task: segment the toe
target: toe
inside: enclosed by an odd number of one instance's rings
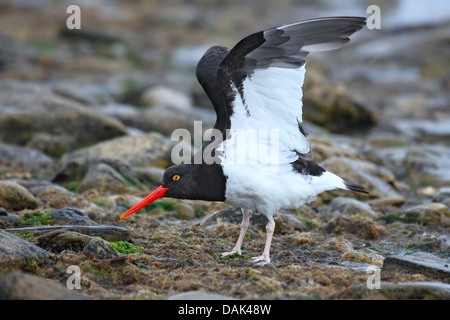
[[[261,255],[261,256],[251,258],[253,262],[260,262],[266,264],[270,263],[270,259],[269,257],[265,255]]]
[[[237,253],[240,255],[241,254],[240,250],[233,250],[229,252],[225,252],[221,253],[221,257],[225,257],[229,255],[231,255]]]

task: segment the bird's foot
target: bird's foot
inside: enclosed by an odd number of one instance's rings
[[[225,252],[221,253],[221,256],[222,258],[236,253],[240,255],[241,255],[241,250],[239,249],[234,249],[229,252]]]
[[[256,265],[262,266],[270,263],[270,259],[269,255],[263,253],[261,256],[255,257],[251,257],[252,261],[256,263]]]

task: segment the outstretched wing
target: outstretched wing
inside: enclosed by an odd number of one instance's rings
[[[197,67],[197,77],[213,103],[217,114],[216,128],[225,133],[226,128],[233,131],[266,130],[265,140],[258,136],[258,148],[267,145],[274,146],[274,139],[267,138],[273,130],[277,130],[277,139],[280,157],[290,163],[301,157],[310,160],[311,151],[302,127],[302,87],[305,74],[305,59],[309,52],[329,50],[339,48],[349,41],[349,36],[362,28],[365,24],[365,18],[357,17],[329,17],[309,20],[278,27],[259,32],[246,37],[230,50],[223,47],[213,47],[207,51]],[[235,144],[232,148],[239,149]],[[257,157],[256,153],[250,156]]]

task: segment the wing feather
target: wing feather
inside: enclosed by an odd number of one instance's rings
[[[302,87],[305,74],[306,57],[310,52],[336,49],[346,44],[350,35],[359,30],[365,25],[365,17],[331,17],[303,21],[258,32],[243,39],[230,50],[223,47],[213,47],[205,53],[197,68],[197,77],[213,103],[217,114],[216,128],[225,133],[226,129],[237,131],[253,129],[277,130],[279,134],[278,144],[273,140],[259,136],[258,147],[279,146],[279,156],[282,163],[294,161],[302,157],[307,160],[311,160],[311,151],[302,127]],[[227,147],[240,148],[239,144],[229,142]],[[248,154],[248,158],[257,158],[255,154]]]

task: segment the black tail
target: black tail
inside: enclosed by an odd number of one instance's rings
[[[368,194],[370,193],[363,187],[364,186],[358,185],[348,180],[344,179],[344,183],[347,189],[352,191]]]

